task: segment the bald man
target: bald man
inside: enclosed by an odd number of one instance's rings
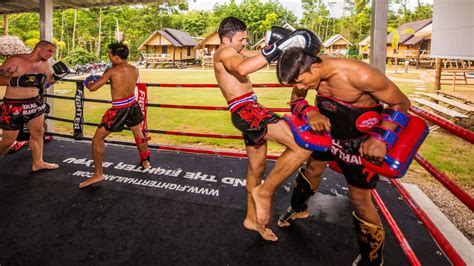
[[[54,169],[58,168],[58,164],[43,162],[43,143],[45,111],[45,105],[42,95],[43,90],[46,83],[53,84],[59,79],[55,74],[51,66],[47,61],[52,57],[56,50],[56,46],[50,42],[42,40],[37,44],[32,52],[28,54],[15,55],[6,59],[0,69],[0,85],[6,86],[6,91],[0,113],[0,128],[3,130],[0,145],[0,157],[4,155],[9,149],[16,139],[21,128],[25,123],[30,133],[29,144],[32,154],[32,170],[33,172],[45,169]]]

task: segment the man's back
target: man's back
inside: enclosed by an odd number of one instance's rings
[[[371,93],[378,87],[386,87],[395,88],[395,85],[381,73],[374,68],[367,64],[357,60],[326,57],[323,57],[323,64],[326,68],[327,77],[322,79],[318,88],[317,87],[318,94],[323,95],[331,96],[337,99],[356,105],[363,105],[363,106],[376,104],[378,102]]]
[[[111,82],[112,100],[116,100],[126,98],[134,94],[135,87],[138,79],[139,73],[137,68],[127,63],[126,63],[115,66],[108,70],[111,71]]]

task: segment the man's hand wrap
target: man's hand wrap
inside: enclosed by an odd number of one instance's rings
[[[290,109],[292,114],[296,116],[300,119],[306,122],[307,122],[307,118],[306,114],[311,111],[315,111],[319,112],[319,109],[315,106],[311,106],[306,100],[302,99],[296,99],[298,100],[291,101],[290,104]]]
[[[321,40],[311,31],[306,29],[299,29],[294,31],[288,35],[282,38],[274,43],[269,45],[262,49],[262,53],[266,60],[270,63],[278,59],[279,56],[285,51],[291,48],[295,47],[299,47],[304,49],[307,54],[315,56],[319,54],[322,44]]]
[[[331,147],[332,143],[332,139],[330,135],[326,131],[314,132],[308,124],[294,115],[285,115],[283,118],[289,126],[293,134],[296,143],[300,146],[309,150],[322,152],[327,151]]]
[[[390,178],[400,178],[406,173],[416,153],[429,132],[428,126],[424,120],[418,117],[409,115],[399,111],[391,109],[385,109],[382,114],[382,121],[388,121],[397,124],[397,128],[394,131],[378,126],[373,127],[368,133],[370,135],[386,143],[387,147],[387,152],[381,165],[376,163],[375,163],[362,157],[362,163],[367,170],[377,173]]]
[[[11,77],[9,81],[9,86],[14,87],[35,87],[39,89],[42,89],[47,79],[47,76],[43,74],[26,74],[24,75],[15,77]]]
[[[70,71],[68,67],[63,62],[59,61],[53,65],[53,70],[54,72],[52,78],[55,80],[60,80],[62,79],[70,73]]]

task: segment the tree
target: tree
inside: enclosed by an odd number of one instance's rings
[[[276,25],[282,25],[287,22],[291,24],[295,22],[296,18],[292,12],[286,9],[280,4],[277,2],[271,2],[263,3],[258,0],[250,0],[244,1],[240,4],[236,4],[235,0],[231,0],[228,4],[216,4],[213,10],[216,20],[214,20],[216,29],[219,22],[226,17],[231,16],[241,19],[246,23],[249,34],[249,39],[250,43],[253,43],[264,36],[265,32],[271,28],[268,22],[271,20]],[[266,17],[268,13],[269,17]]]
[[[411,28],[406,28],[400,32],[399,33],[397,29],[393,30],[394,34],[392,40],[391,45],[394,50],[395,54],[395,73],[399,73],[397,72],[398,64],[398,56],[399,50],[398,52],[399,46],[399,41],[400,35],[407,34],[413,34],[416,32]]]

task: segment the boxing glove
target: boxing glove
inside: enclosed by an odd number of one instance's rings
[[[91,82],[95,82],[100,79],[101,76],[99,75],[90,75],[83,81],[83,85],[87,87],[89,86],[87,85]]]
[[[69,69],[63,62],[59,61],[52,66],[53,68],[53,73],[54,71],[52,78],[55,80],[60,80],[70,73],[70,71]]]
[[[271,30],[266,32],[265,39],[265,43],[266,45],[270,45],[280,40],[291,33],[291,30],[287,29],[283,27],[277,26],[272,26]]]
[[[321,40],[314,33],[309,30],[305,29],[299,29],[292,32],[288,35],[279,40],[274,43],[269,45],[262,49],[262,53],[266,60],[270,63],[276,60],[284,51],[294,47],[298,47],[303,48],[306,53],[315,56],[319,54],[322,44]]]

